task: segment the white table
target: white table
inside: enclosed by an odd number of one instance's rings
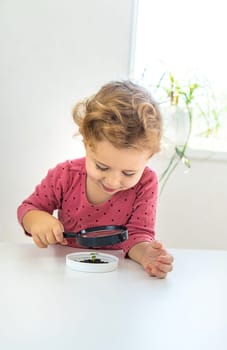
[[[46,249],[39,249],[34,244],[13,244],[1,243],[0,248],[0,346],[1,350],[34,350],[39,349],[56,350],[60,349],[71,350],[137,350],[167,350],[171,349],[180,350],[227,349],[227,251],[171,250],[175,258],[175,267],[165,280],[159,280],[148,276],[139,265],[128,259],[121,258],[117,271],[102,273],[84,273],[71,270],[65,265],[65,255],[76,250],[68,247],[52,246]],[[110,252],[121,257],[121,252]]]

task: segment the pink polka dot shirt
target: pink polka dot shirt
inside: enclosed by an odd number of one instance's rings
[[[23,217],[28,211],[36,209],[45,211],[51,214],[57,209],[59,219],[63,225],[65,231],[72,231],[76,232],[89,227],[104,225],[127,225],[129,236],[128,240],[112,246],[104,247],[107,249],[122,249],[125,254],[137,243],[153,240],[155,235],[155,223],[158,185],[156,173],[148,167],[146,167],[138,183],[133,187],[127,190],[118,192],[112,196],[112,198],[101,204],[93,204],[89,202],[86,196],[86,179],[85,158],[79,158],[81,159],[69,160],[59,164],[54,168],[49,170],[47,175],[35,189],[33,193],[26,199],[22,203],[18,209],[18,219],[21,224]],[[75,239],[68,239],[69,246],[78,247],[76,243]]]

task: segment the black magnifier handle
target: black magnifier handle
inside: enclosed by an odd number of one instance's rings
[[[66,238],[77,238],[77,236],[81,233],[77,232],[79,233],[73,232],[63,232],[63,237]]]

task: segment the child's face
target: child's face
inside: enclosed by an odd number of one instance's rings
[[[89,181],[96,185],[103,194],[112,195],[120,191],[126,190],[136,185],[139,180],[150,157],[150,151],[148,150],[121,149],[115,148],[112,144],[107,141],[98,141],[94,144],[94,148],[87,146],[86,149],[86,170]]]

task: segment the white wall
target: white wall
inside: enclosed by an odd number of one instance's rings
[[[1,176],[0,196],[1,200],[0,240],[20,240],[24,238],[16,219],[16,209],[19,203],[32,191],[34,186],[44,175],[49,168],[58,162],[70,158],[76,157],[81,154],[78,144],[73,138],[74,125],[71,119],[71,110],[77,100],[93,93],[102,85],[110,80],[128,78],[131,26],[132,0],[126,0],[19,0],[0,1],[0,100],[1,122],[0,128]]]
[[[217,161],[199,160],[191,159],[191,168],[188,173],[185,173],[185,167],[181,164],[172,175],[169,180],[159,200],[157,222],[157,237],[168,247],[198,248],[215,249],[227,249],[227,162]],[[158,162],[153,162],[156,168]]]
[[[9,0],[0,2],[0,109],[1,113],[0,136],[1,178],[0,195],[1,201],[0,240],[19,241],[26,240],[16,220],[16,209],[21,200],[30,193],[49,168],[59,162],[82,154],[80,144],[73,139],[74,125],[71,119],[71,109],[77,100],[94,92],[104,83],[110,80],[127,78],[129,67],[132,0],[38,0]],[[158,236],[168,247],[223,248],[227,249],[226,219],[227,199],[227,162],[192,161],[192,168],[186,176],[181,165],[176,171],[167,185],[159,202],[158,210],[157,231]],[[150,164],[159,169],[161,163],[154,159]]]

